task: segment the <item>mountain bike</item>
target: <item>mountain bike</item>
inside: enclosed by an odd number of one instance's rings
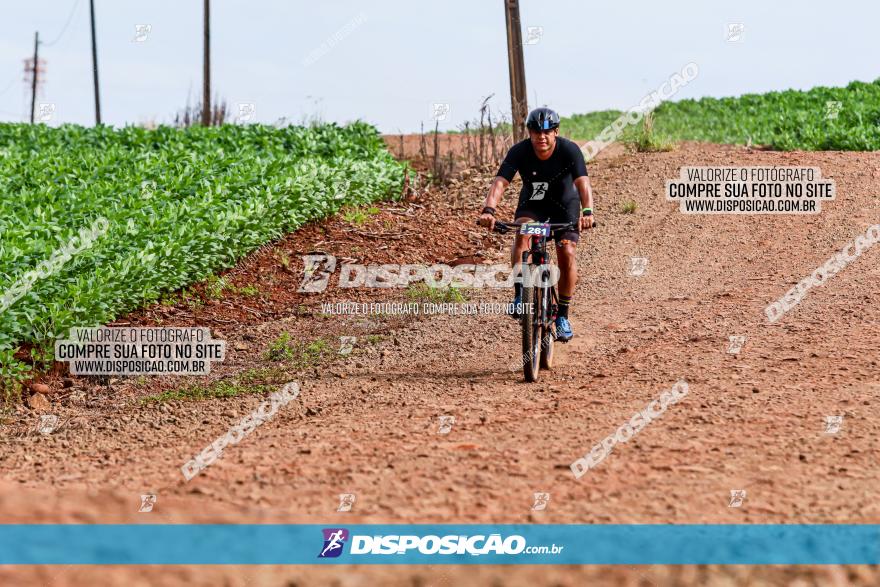
[[[554,233],[575,229],[575,223],[554,224],[534,222],[522,223],[508,223],[496,221],[493,231],[504,234],[516,229],[519,234],[532,236],[529,250],[523,252],[521,270],[523,282],[522,295],[522,311],[520,315],[522,330],[522,356],[524,379],[529,382],[537,382],[540,369],[551,369],[554,363],[555,321],[557,317],[558,307],[558,296],[556,287],[559,271],[551,262],[547,249],[547,241]]]

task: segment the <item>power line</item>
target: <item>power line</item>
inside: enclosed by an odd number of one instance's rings
[[[75,0],[73,8],[70,13],[68,17],[67,21],[59,34],[52,42],[46,43],[42,43],[45,47],[49,47],[57,43],[63,36],[67,30],[72,21],[72,19],[79,5],[79,0]]]
[[[16,82],[19,81],[19,76],[17,75],[13,77],[9,84],[1,91],[0,92],[0,96],[2,96],[10,89],[11,89]]]

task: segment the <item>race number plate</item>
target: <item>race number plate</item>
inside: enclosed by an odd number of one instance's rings
[[[550,225],[546,223],[527,223],[520,226],[519,234],[533,236],[539,236],[550,237]]]

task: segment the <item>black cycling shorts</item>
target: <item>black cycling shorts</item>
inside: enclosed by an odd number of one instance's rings
[[[567,240],[577,244],[579,237],[580,198],[567,198],[561,202],[548,200],[537,201],[529,200],[520,201],[514,215],[515,219],[526,217],[538,222],[561,223],[572,222],[576,229],[556,232],[553,237],[557,245],[563,240]]]

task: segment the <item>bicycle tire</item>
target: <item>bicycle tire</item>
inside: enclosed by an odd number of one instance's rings
[[[553,330],[552,318],[550,312],[555,296],[553,292],[553,287],[543,288],[546,293],[543,295],[542,304],[544,308],[542,312],[542,321],[545,325],[541,331],[541,342],[540,367],[549,370],[553,368],[554,362],[554,350],[555,334]]]
[[[540,317],[539,300],[538,300],[540,288],[529,286],[523,288],[523,310],[521,319],[522,331],[522,357],[524,378],[528,382],[537,382],[540,369],[540,340],[541,331],[539,319]]]

